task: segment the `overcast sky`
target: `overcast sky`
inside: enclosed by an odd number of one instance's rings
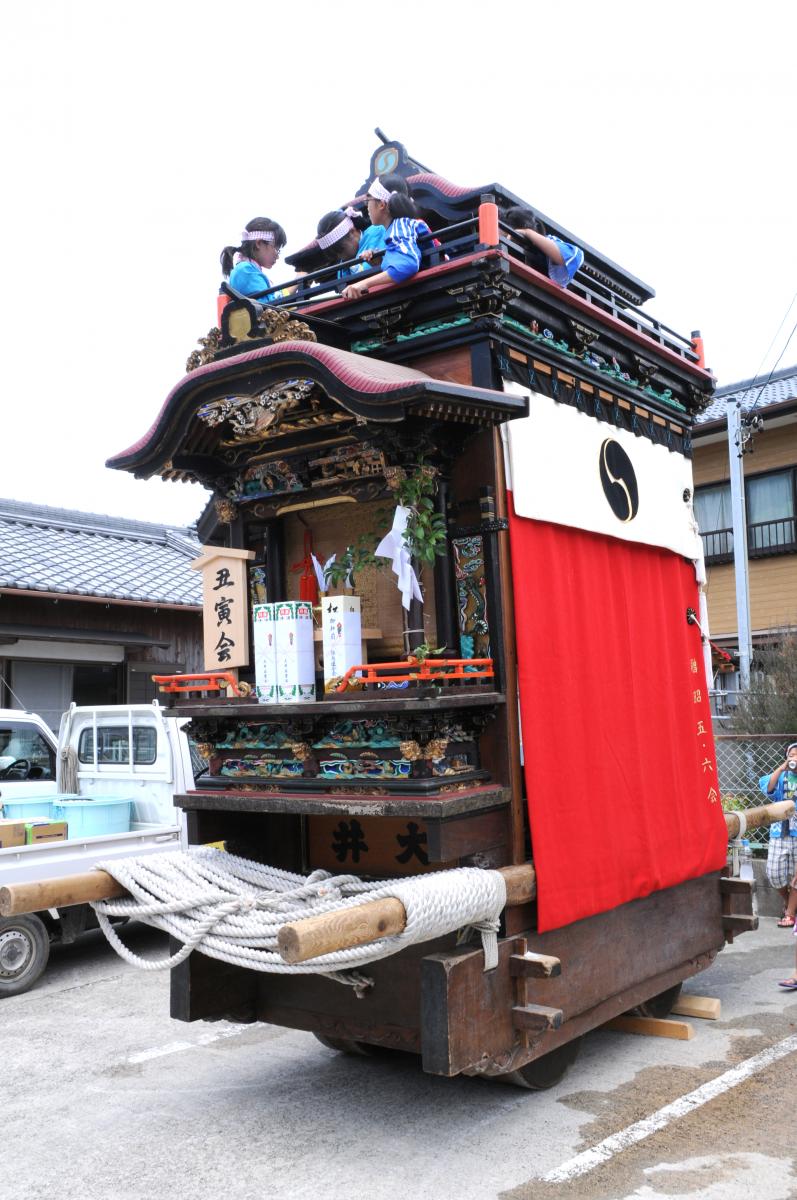
[[[310,240],[320,214],[346,200],[366,175],[378,125],[436,172],[464,186],[501,182],[656,288],[645,309],[679,332],[703,331],[709,363],[722,385],[770,368],[797,319],[796,304],[770,353],[766,351],[797,289],[795,235],[795,5],[783,3],[594,3],[406,3],[394,6],[187,0],[30,0],[3,8],[0,83],[3,139],[0,234],[7,268],[2,291],[4,456],[0,496],[179,524],[196,519],[206,496],[197,486],[144,482],[103,467],[106,460],[146,432],[199,337],[214,325],[220,251],[254,215],[272,216],[288,230],[288,253]],[[797,334],[779,365],[797,362]]]

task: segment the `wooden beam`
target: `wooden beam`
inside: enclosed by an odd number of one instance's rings
[[[746,829],[762,828],[786,819],[792,816],[794,812],[794,801],[788,800],[773,803],[745,810]],[[725,812],[724,815],[729,838],[738,838],[741,828],[741,824],[738,812]]]
[[[510,960],[510,975],[519,978],[548,978],[561,975],[561,961],[555,957],[528,951],[522,954],[513,954]]]
[[[712,1020],[719,1020],[721,1013],[721,1003],[719,999],[688,994],[683,994],[671,1010],[673,1014],[683,1016]]]
[[[757,915],[727,914],[723,914],[722,919],[722,924],[724,932],[738,933],[757,930],[759,923]]]
[[[82,874],[24,884],[14,884],[0,888],[0,916],[8,917],[89,902],[128,896],[127,891],[111,876],[105,872],[97,870]]]
[[[513,1006],[512,1011],[512,1023],[515,1028],[524,1031],[542,1032],[560,1028],[564,1019],[563,1010],[539,1005],[527,1004],[523,1006]]]
[[[281,928],[278,935],[278,950],[284,961],[291,963],[304,962],[324,954],[360,945],[402,932],[406,923],[406,913],[401,902],[395,899],[379,899],[344,909],[298,920]],[[507,894],[506,907],[526,904],[536,893],[536,875],[531,862],[498,869],[505,880]]]
[[[402,932],[406,924],[406,910],[399,899],[387,898],[307,918],[282,927],[278,934],[278,949],[283,960],[291,964],[303,962],[345,948],[351,948]]]
[[[637,1016],[621,1015],[606,1023],[603,1028],[608,1030],[635,1034],[668,1038],[678,1040],[691,1040],[694,1036],[694,1030],[688,1023],[664,1019]]]
[[[361,945],[401,932],[406,926],[406,912],[400,901],[393,897],[311,917],[283,926],[278,935],[279,951],[287,963],[303,962],[332,951]],[[15,884],[0,888],[0,916],[10,916],[125,896],[129,893],[106,872],[93,871],[85,874],[27,884]],[[536,893],[536,876],[531,862],[500,869],[506,883],[508,907],[526,904]]]

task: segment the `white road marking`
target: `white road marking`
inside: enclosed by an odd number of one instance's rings
[[[126,1060],[128,1064],[137,1064],[171,1054],[210,1044],[223,1039],[239,1035],[246,1031],[251,1026],[247,1025],[241,1025],[199,1035],[194,1041],[176,1041],[153,1049],[142,1051],[132,1055]]]
[[[792,1035],[748,1059],[714,1079],[657,1111],[568,1160],[542,1177],[543,1182],[565,1182],[585,1174],[606,1162],[616,1154],[641,1141],[748,1079],[780,1059],[797,1052],[797,1035]]]

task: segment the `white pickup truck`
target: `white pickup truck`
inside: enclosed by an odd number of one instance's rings
[[[185,844],[182,815],[173,805],[173,794],[193,789],[194,783],[190,745],[181,728],[186,722],[171,716],[156,702],[151,705],[72,707],[62,716],[58,742],[39,716],[20,710],[0,710],[0,818],[9,813],[20,816],[19,802],[41,797],[47,804],[59,793],[77,794],[81,798],[132,799],[130,832],[71,837],[67,840],[0,848],[0,887],[83,873],[102,861],[174,850]],[[87,929],[97,927],[91,906],[81,905],[0,920],[0,998],[29,990],[45,969],[53,942],[69,943]]]

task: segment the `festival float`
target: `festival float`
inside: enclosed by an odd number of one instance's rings
[[[370,181],[389,172],[402,174],[433,233],[416,276],[349,301],[315,240],[287,260],[305,273],[295,289],[247,299],[222,286],[219,326],[204,337],[146,435],[107,464],[138,476],[203,483],[215,496],[200,522],[205,600],[205,675],[159,677],[159,685],[207,756],[209,772],[175,802],[187,813],[192,865],[167,886],[148,876],[118,876],[98,910],[142,916],[173,933],[171,1012],[176,1018],[262,1021],[310,1031],[328,1045],[354,1053],[386,1046],[416,1053],[430,1074],[501,1076],[533,1089],[554,1083],[574,1059],[582,1034],[631,1009],[664,1016],[685,980],[706,968],[732,936],[756,925],[749,882],[726,875],[728,831],[720,800],[708,697],[702,551],[693,512],[690,428],[715,388],[697,335],[684,338],[644,312],[653,289],[545,216],[550,231],[584,248],[584,265],[565,291],[529,261],[529,246],[504,220],[519,198],[500,185],[458,187],[413,160],[400,143],[382,140],[367,179],[346,201],[361,209]]]

